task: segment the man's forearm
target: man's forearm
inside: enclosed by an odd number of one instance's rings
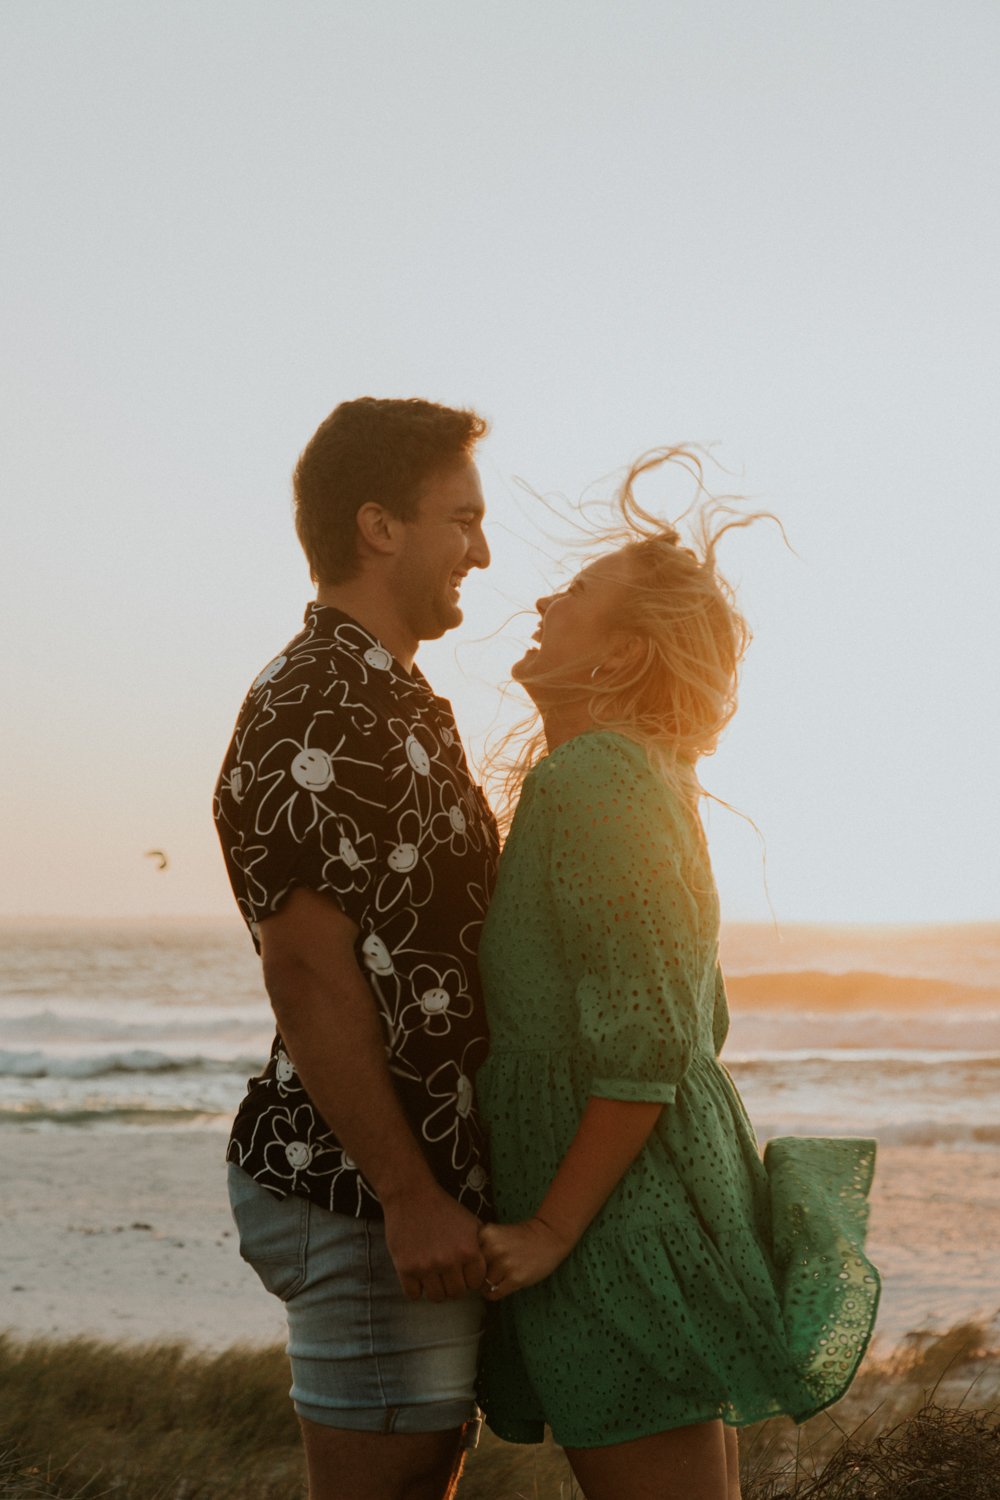
[[[384,1204],[400,1196],[434,1188],[435,1181],[403,1111],[386,1064],[384,1034],[371,988],[355,964],[346,965],[336,979],[321,978],[304,963],[267,976],[267,985],[281,1035],[305,1089],[327,1123]]]
[[[358,929],[327,897],[304,886],[292,890],[278,913],[260,923],[263,974],[282,1038],[308,1096],[377,1194],[385,1213],[386,1244],[406,1296],[439,1302],[480,1287],[486,1267],[477,1242],[478,1220],[439,1185],[407,1120],[387,1066],[385,1038],[374,995],[356,960]]]

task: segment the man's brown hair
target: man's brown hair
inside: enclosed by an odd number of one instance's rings
[[[422,489],[427,479],[464,461],[488,430],[488,423],[472,410],[454,409],[419,399],[380,399],[365,397],[339,404],[318,428],[298,460],[293,479],[295,527],[315,581],[327,584],[343,583],[357,573],[356,514],[368,502],[376,502],[399,519],[410,520],[416,515]]]

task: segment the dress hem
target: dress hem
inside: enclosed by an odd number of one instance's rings
[[[765,1421],[786,1417],[798,1426],[827,1410],[845,1397],[871,1344],[874,1333],[882,1287],[880,1277],[875,1290],[869,1331],[848,1376],[837,1394],[799,1415],[789,1412],[777,1405],[736,1421],[729,1418],[720,1410],[714,1409],[706,1414],[685,1417],[660,1422],[634,1430],[619,1432],[600,1441],[574,1439],[564,1432],[560,1434],[550,1427],[554,1441],[558,1446],[585,1449],[606,1447],[637,1440],[683,1427],[721,1420],[725,1426],[738,1430]],[[544,1420],[534,1421],[530,1419],[508,1426],[493,1422],[488,1412],[484,1412],[485,1423],[495,1435],[503,1441],[522,1446],[542,1444],[547,1424]],[[519,1430],[522,1435],[528,1428],[542,1431],[540,1436],[515,1435]]]

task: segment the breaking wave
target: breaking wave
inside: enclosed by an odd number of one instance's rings
[[[248,1074],[260,1070],[265,1059],[261,1056],[222,1059],[199,1056],[180,1057],[153,1050],[131,1049],[123,1052],[66,1055],[50,1054],[38,1051],[0,1051],[0,1077],[27,1079],[54,1078],[90,1080],[117,1074],[152,1074],[175,1073],[202,1074]]]
[[[889,974],[863,970],[835,973],[816,970],[727,974],[726,981],[730,1001],[735,1006],[816,1009],[872,1009],[942,1006],[980,1007],[993,1005],[1000,1007],[1000,990],[993,986],[980,986],[918,976]]]

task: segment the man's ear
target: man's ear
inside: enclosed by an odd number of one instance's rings
[[[398,551],[402,533],[403,523],[383,507],[375,502],[368,502],[361,506],[356,514],[356,522],[359,550],[368,550],[382,556],[392,556]]]

